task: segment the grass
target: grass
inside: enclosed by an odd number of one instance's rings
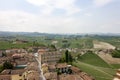
[[[110,64],[107,63],[103,60],[97,55],[93,53],[90,51],[85,54],[79,57],[77,61],[72,63],[74,64],[73,65],[78,67],[79,68],[83,71],[94,77],[96,80],[112,80],[114,76],[113,76],[114,74],[115,76],[116,70],[112,67],[117,66],[119,65],[114,65],[114,66]]]
[[[31,44],[33,43],[24,43],[18,44],[14,44],[11,42],[4,41],[0,41],[0,49],[5,50],[5,49],[18,48],[25,48],[33,45]]]
[[[111,66],[102,59],[97,55],[91,52],[87,52],[87,53],[81,56],[80,56],[78,60],[82,62],[96,66],[101,67],[111,68]]]
[[[112,80],[113,78],[114,73],[115,75],[115,70],[111,68],[98,67],[85,63],[78,61],[77,62],[73,62],[73,65],[76,66],[85,72],[92,76],[97,80]]]
[[[18,47],[22,48],[20,47],[26,47],[32,45],[30,44],[34,41],[36,41],[40,44],[43,44],[47,46],[52,44],[52,41],[57,41],[59,42],[55,44],[57,47],[62,48],[79,48],[83,49],[87,48],[85,49],[89,48],[87,49],[93,48],[93,43],[91,42],[93,42],[91,38],[87,37],[73,38],[66,39],[62,38],[58,38],[48,39],[48,38],[44,36],[36,37],[38,36],[34,37],[36,36],[33,37],[23,36],[17,35],[19,36],[16,36],[12,38],[8,39],[10,38],[6,38],[4,39],[9,41],[4,41],[4,40],[0,38],[0,42],[1,46],[0,44],[0,49],[7,49],[13,47],[20,48]],[[11,43],[11,42],[16,40],[17,39],[30,41],[28,42],[32,42],[30,43],[26,44],[21,44],[17,45],[16,43],[16,45]],[[67,42],[65,43],[62,41],[67,40]]]
[[[3,69],[3,65],[0,65],[0,72],[2,72],[4,68]]]
[[[111,64],[115,69],[119,69],[120,68],[120,64]]]
[[[70,48],[82,48],[80,49],[89,48],[87,49],[93,48],[93,46],[92,39],[87,37],[83,37],[79,38],[75,39],[77,38],[64,39],[60,38],[61,39],[55,39],[58,41],[57,45],[58,47],[67,48],[65,47]],[[65,40],[67,40],[67,42],[62,42]],[[68,46],[65,46],[66,45]]]

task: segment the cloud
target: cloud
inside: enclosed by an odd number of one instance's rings
[[[84,15],[91,17],[93,15],[90,13],[85,13]]]
[[[119,22],[120,21],[115,21],[118,22],[113,24],[113,22],[115,22],[110,20],[115,20],[117,19],[119,20],[119,17],[111,19],[103,16],[106,16],[101,12],[100,14],[99,12],[97,13],[90,8],[81,12],[80,14],[74,15],[73,14],[80,12],[81,9],[74,4],[76,0],[26,0],[27,2],[27,4],[32,4],[31,7],[33,7],[37,6],[37,8],[41,11],[37,13],[35,13],[31,12],[20,9],[3,10],[0,10],[0,30],[9,31],[20,31],[33,32],[35,31],[40,32],[57,33],[73,33],[90,32],[110,32],[108,31],[114,32],[119,32],[120,29],[119,29],[112,27],[113,26],[120,26]],[[93,0],[95,5],[99,7],[106,5],[112,1],[113,0]],[[65,12],[56,16],[57,12],[55,12],[55,10],[59,12],[59,9],[62,12],[61,10],[64,10]],[[108,24],[110,25],[105,25]],[[109,29],[110,26],[110,31]],[[58,10],[56,10],[57,8]],[[112,21],[110,22],[108,21]],[[114,30],[116,29],[116,31]],[[91,16],[93,17],[90,17]],[[103,19],[104,18],[104,21]],[[101,27],[102,26],[104,27]]]
[[[57,16],[42,16],[38,14],[39,15],[33,14],[32,14],[22,11],[0,11],[0,30],[3,31],[18,31],[33,32],[37,31],[38,32],[57,33],[81,33],[98,32],[117,32],[115,33],[119,32],[120,29],[118,29],[120,24],[119,25],[119,21],[116,21],[112,22],[114,21],[109,22],[109,21],[106,23],[101,22],[101,23],[95,21],[97,20],[86,19],[77,17],[67,16],[62,17],[60,16],[55,17]],[[91,17],[86,17],[89,18]],[[108,24],[110,25],[105,25]]]
[[[112,2],[114,0],[93,0],[93,2],[96,6],[100,7],[108,4]]]
[[[36,15],[21,11],[0,11],[0,29],[4,31],[6,30],[7,32],[7,30],[12,31],[23,31],[32,32],[36,31],[41,32],[49,32],[60,33],[75,32],[78,25],[79,26],[81,25],[80,20],[78,20],[72,17],[58,17],[60,16],[56,17],[50,16],[48,17],[44,16]]]
[[[40,7],[41,9],[42,14],[47,15],[51,15],[54,10],[57,9],[61,9],[65,10],[67,15],[71,15],[75,13],[80,12],[81,9],[76,6],[75,4],[76,0],[26,0],[27,2],[33,5]]]

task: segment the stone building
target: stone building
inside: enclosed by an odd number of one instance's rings
[[[63,55],[59,52],[55,51],[51,52],[45,52],[40,54],[41,56],[41,61],[42,63],[46,63],[50,64],[53,63],[57,63],[60,59],[62,56]]]

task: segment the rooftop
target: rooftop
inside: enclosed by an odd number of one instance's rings
[[[63,75],[65,74],[59,76],[60,79],[58,80],[84,80],[78,75]],[[87,79],[86,78],[86,80],[87,80]]]
[[[17,74],[22,75],[25,71],[26,70],[22,69],[15,70],[6,69],[2,71],[1,74],[4,75]]]
[[[47,80],[57,80],[57,73],[55,72],[48,72],[50,73],[45,73],[44,75],[46,79]]]
[[[59,63],[61,64],[57,64],[56,67],[59,68],[63,68],[67,67],[67,63]]]
[[[27,74],[27,79],[30,80],[41,80],[40,77],[39,73],[36,71],[30,71],[28,75]]]
[[[11,80],[11,76],[9,75],[0,75],[0,80]]]

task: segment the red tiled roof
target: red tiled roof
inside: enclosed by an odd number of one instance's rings
[[[11,75],[0,75],[0,80],[11,80]]]
[[[56,67],[59,68],[63,68],[67,67],[67,63],[60,63],[59,65],[58,63]]]
[[[13,70],[7,69],[3,71],[2,70],[1,74],[4,75],[17,74],[23,75],[22,74],[26,71],[23,69]]]
[[[82,80],[82,78],[78,75],[63,75],[59,76],[60,80]]]
[[[71,70],[76,73],[82,72],[81,71],[79,68],[73,66],[72,65]]]
[[[82,72],[78,75],[82,76],[80,77],[84,79],[82,80],[93,80],[95,79],[91,77],[91,76],[84,72]]]
[[[57,79],[57,73],[55,72],[51,72],[49,73],[45,73],[44,75],[46,79],[47,80],[52,80]]]

